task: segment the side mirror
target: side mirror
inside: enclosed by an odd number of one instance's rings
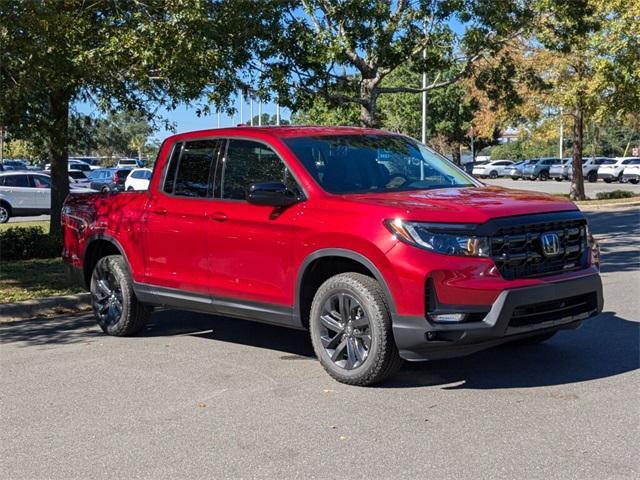
[[[279,207],[284,207],[292,205],[296,203],[300,200],[296,194],[287,188],[285,184],[278,182],[265,182],[261,183],[255,183],[250,185],[246,193],[246,198],[249,203],[256,205]]]

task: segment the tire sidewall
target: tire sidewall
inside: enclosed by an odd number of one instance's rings
[[[0,224],[2,224],[7,223],[11,216],[10,208],[3,204],[0,204],[0,212],[4,212],[4,215],[0,216]]]
[[[309,327],[313,346],[316,354],[322,365],[334,375],[349,380],[355,380],[367,376],[380,355],[380,342],[384,320],[380,316],[380,311],[374,306],[375,298],[350,286],[345,282],[336,282],[336,286],[327,284],[334,279],[329,279],[318,291],[312,305]],[[329,297],[339,293],[346,293],[356,298],[370,320],[370,328],[372,340],[367,358],[361,366],[351,370],[344,369],[336,365],[328,355],[320,339],[320,310]]]

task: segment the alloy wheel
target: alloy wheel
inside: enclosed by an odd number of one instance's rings
[[[4,206],[0,206],[0,223],[5,223],[7,220],[8,222],[9,215],[7,210]]]
[[[371,348],[371,328],[370,321],[365,311],[357,299],[348,293],[341,292],[333,295],[326,300],[322,308],[320,319],[320,338],[326,353],[334,364],[347,370],[351,370],[360,366],[365,362]]]
[[[94,308],[101,321],[108,325],[116,323],[120,318],[122,314],[122,304],[123,300],[121,287],[112,272],[103,264],[99,264],[96,268],[91,287],[91,292]]]

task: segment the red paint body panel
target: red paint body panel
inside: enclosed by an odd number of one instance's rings
[[[494,218],[518,215],[576,210],[572,202],[553,196],[486,186],[468,188],[396,193],[333,195],[322,190],[283,142],[282,138],[305,135],[384,133],[379,131],[350,128],[307,127],[252,128],[241,127],[185,133],[168,138],[160,151],[148,192],[108,194],[74,194],[67,199],[63,213],[65,240],[63,259],[75,266],[81,266],[88,241],[98,237],[115,239],[126,256],[134,281],[220,297],[270,303],[289,307],[295,304],[296,281],[305,259],[317,251],[330,248],[349,250],[367,258],[381,274],[393,298],[398,315],[425,315],[425,282],[428,275],[433,278],[439,302],[449,304],[490,305],[504,289],[551,282],[594,273],[595,268],[549,277],[508,281],[502,278],[491,259],[439,255],[399,242],[383,225],[383,220],[397,218],[408,220],[438,222],[482,223]],[[251,205],[244,201],[173,197],[160,192],[161,176],[175,141],[219,137],[226,138],[239,137],[266,142],[283,158],[305,191],[307,199],[274,216],[272,207]]]

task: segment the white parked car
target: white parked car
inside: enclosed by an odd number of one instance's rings
[[[616,160],[611,158],[605,157],[583,157],[582,161],[583,175],[584,178],[591,183],[597,182],[599,169],[604,165],[614,164]],[[573,168],[571,163],[568,169],[568,178],[572,178],[573,174]]]
[[[143,162],[139,160],[135,159],[123,158],[118,160],[118,162],[115,167],[120,169],[125,168],[139,168],[143,167]]]
[[[508,175],[509,171],[513,166],[515,162],[508,160],[495,160],[497,161],[492,161],[485,164],[479,165],[476,164],[473,168],[472,173],[475,176],[479,178],[490,178],[494,179],[500,177]]]
[[[623,182],[629,182],[633,184],[638,184],[640,181],[640,157],[635,162],[628,165],[624,168],[622,178]]]
[[[92,167],[88,164],[84,162],[79,160],[69,159],[68,162],[68,170],[79,170],[84,172],[88,172],[92,170]],[[44,170],[50,171],[52,166],[48,162],[45,166]]]
[[[41,173],[35,173],[24,171],[17,171],[15,172],[6,172],[0,173],[0,223],[6,223],[11,216],[35,216],[50,213],[50,185],[51,187],[50,177]]]
[[[623,174],[624,169],[629,165],[636,164],[640,159],[636,157],[619,157],[615,159],[615,163],[600,166],[598,170],[598,178],[602,179],[607,183],[614,181],[622,182]]]
[[[149,185],[150,178],[153,170],[146,168],[133,169],[125,181],[125,191],[140,190],[147,190]]]

